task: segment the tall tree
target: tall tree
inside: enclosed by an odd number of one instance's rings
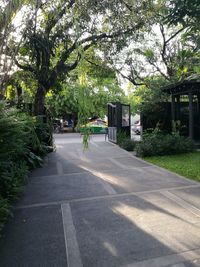
[[[200,66],[200,45],[200,36],[194,27],[196,24],[186,23],[187,19],[185,17],[185,23],[181,23],[177,21],[176,25],[166,23],[166,19],[171,11],[172,4],[169,5],[169,1],[158,1],[154,6],[154,18],[149,25],[149,27],[145,29],[139,34],[138,39],[122,52],[113,54],[107,56],[108,60],[112,63],[118,73],[124,78],[130,81],[134,86],[148,85],[150,81],[149,77],[160,75],[167,81],[171,82],[175,80],[180,80],[192,74],[200,71],[199,64]],[[191,17],[190,22],[193,21]]]
[[[44,106],[45,96],[50,89],[59,81],[64,80],[71,71],[76,68],[84,54],[91,46],[99,46],[103,43],[112,44],[120,46],[124,45],[128,37],[132,37],[140,29],[144,26],[147,19],[145,15],[151,7],[151,1],[106,0],[101,1],[91,0],[70,0],[64,1],[60,0],[47,2],[36,0],[34,12],[31,8],[29,11],[33,13],[34,17],[29,23],[29,25],[25,40],[20,48],[21,54],[16,59],[16,63],[19,68],[29,71],[34,74],[38,84],[38,88],[35,97],[35,113],[38,115],[44,113]]]

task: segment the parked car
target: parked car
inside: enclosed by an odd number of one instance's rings
[[[137,134],[141,134],[141,123],[139,119],[138,121],[136,121],[132,127],[132,131],[134,131],[136,135]]]

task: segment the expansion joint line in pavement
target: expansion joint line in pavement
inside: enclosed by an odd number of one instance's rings
[[[164,267],[168,266],[175,267],[186,267],[184,263],[188,261],[196,263],[194,261],[200,258],[200,248],[197,248],[197,249],[186,251],[179,253],[175,254],[171,254],[166,256],[155,258],[150,259],[138,262],[136,262],[121,266],[119,267],[159,267]]]
[[[68,204],[62,204],[61,207],[63,223],[64,234],[66,253],[68,267],[83,267],[82,261],[76,236],[76,232],[72,217],[70,205]]]
[[[188,186],[185,186],[169,188],[157,189],[153,190],[136,192],[122,193],[116,193],[115,190],[113,194],[111,194],[111,192],[106,195],[98,196],[93,196],[84,198],[80,198],[68,200],[64,200],[51,202],[38,203],[27,205],[17,206],[13,208],[17,210],[19,209],[32,208],[38,207],[53,206],[57,205],[68,204],[76,202],[93,201],[93,200],[106,199],[121,197],[126,196],[130,196],[134,195],[139,196],[144,194],[153,193],[162,193],[166,194],[166,192],[176,190],[186,189],[193,188],[199,188],[200,186],[200,185],[192,185]],[[193,207],[195,207],[190,204],[186,203],[189,205]],[[169,195],[168,193],[168,197],[169,199]]]
[[[193,214],[198,217],[200,217],[200,209],[199,209],[196,207],[190,204],[181,198],[177,196],[171,192],[167,191],[162,191],[161,194],[164,195],[164,196],[178,204],[178,205],[183,207],[183,208],[187,210]]]

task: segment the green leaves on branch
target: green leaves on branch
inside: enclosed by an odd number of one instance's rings
[[[153,50],[149,48],[150,49],[148,49],[144,52],[144,56],[149,60],[153,60],[154,58],[154,54]]]
[[[199,0],[170,0],[168,7],[168,14],[167,19],[166,21],[171,24],[179,24],[177,23],[187,24],[187,23],[194,26],[194,24],[200,21],[200,4]]]

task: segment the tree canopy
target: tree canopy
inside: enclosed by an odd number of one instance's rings
[[[25,37],[20,45],[19,52],[15,62],[18,67],[34,74],[38,84],[38,88],[35,98],[35,108],[36,114],[43,114],[44,98],[47,92],[55,85],[58,80],[63,81],[70,72],[77,67],[81,59],[89,48],[93,46],[100,47],[102,43],[107,43],[112,48],[116,47],[119,49],[126,44],[128,38],[133,38],[134,34],[145,25],[147,18],[145,15],[151,8],[151,1],[133,1],[130,6],[127,1],[111,0],[105,0],[102,2],[90,0],[78,1],[79,0],[58,1],[54,1],[48,2],[37,1],[34,6],[30,4],[26,6],[26,13],[31,19],[26,19],[26,26]]]
[[[23,96],[35,103],[35,114],[40,115],[44,113],[45,98],[47,98],[54,110],[59,113],[65,105],[71,111],[77,108],[72,104],[81,105],[80,101],[76,102],[81,94],[92,101],[88,101],[91,114],[93,109],[99,114],[98,106],[101,106],[101,112],[106,101],[121,99],[126,100],[120,88],[120,77],[129,81],[132,85],[132,90],[147,88],[153,89],[161,84],[183,79],[194,73],[200,73],[200,35],[198,27],[200,3],[196,0],[166,0],[162,1],[144,0],[140,1],[134,0],[105,0],[101,1],[89,0],[55,0],[51,1],[39,0],[14,0],[10,1],[2,1],[0,12],[0,20],[1,24],[0,33],[1,40],[9,33],[1,44],[1,67],[1,90],[4,83],[4,91],[9,84],[10,93],[14,88],[18,93],[23,92]],[[52,104],[53,98],[57,103]],[[62,102],[62,106],[57,104]]]
[[[98,116],[103,118],[107,113],[107,103],[110,102],[123,101],[121,102],[127,101],[124,90],[121,88],[119,86],[115,71],[104,63],[100,57],[96,55],[94,49],[89,49],[85,55],[81,60],[78,67],[70,73],[70,77],[64,82],[60,83],[51,90],[47,96],[47,104],[48,106],[56,117],[63,117],[67,114],[71,114],[74,118],[72,119],[76,120],[78,115],[80,125],[81,124],[86,122],[89,117]]]

